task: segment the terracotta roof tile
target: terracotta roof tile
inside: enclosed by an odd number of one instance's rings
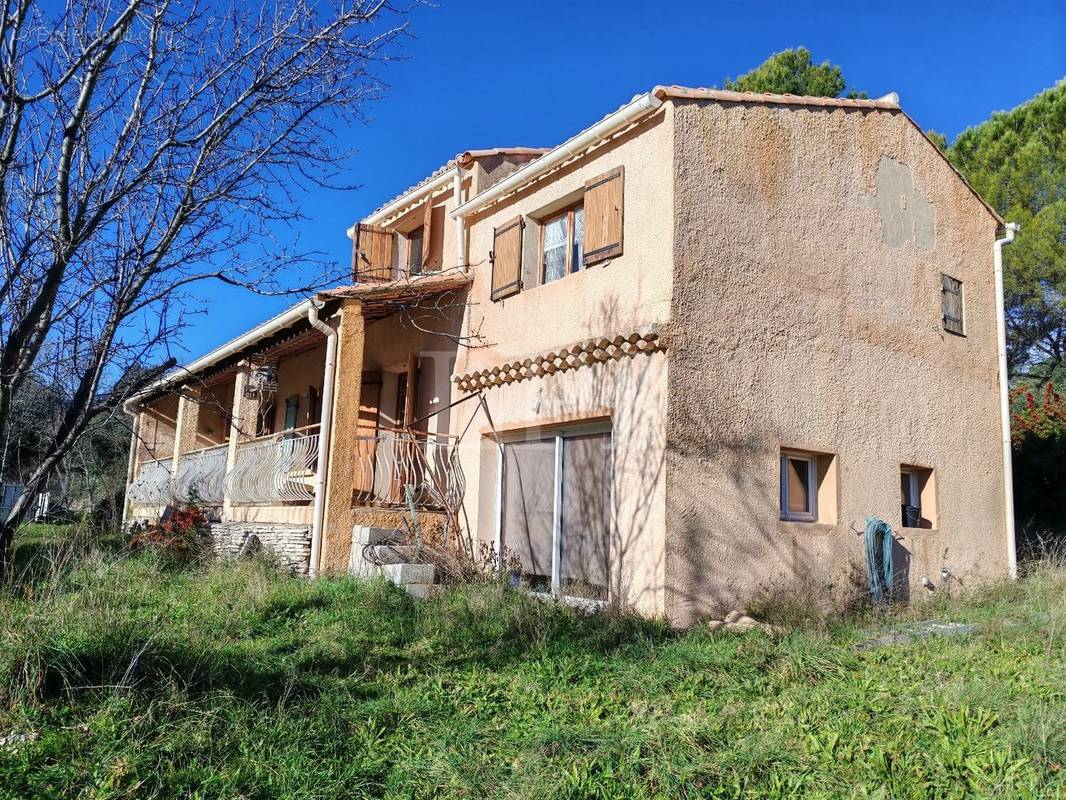
[[[661,99],[673,98],[684,99],[702,99],[720,102],[774,104],[797,106],[854,108],[878,110],[900,111],[898,103],[883,99],[838,98],[765,93],[739,92],[727,90],[683,87],[674,85],[666,86],[661,85],[655,87],[651,92]]]
[[[372,211],[364,215],[364,218],[372,217],[396,201],[426,185],[449,170],[459,162],[465,167],[473,160],[478,158],[504,154],[531,155],[541,155],[548,152],[548,148],[514,147],[502,147],[496,148],[466,151],[447,161],[423,179],[382,203]]]
[[[373,216],[404,196],[419,189],[429,183],[455,166],[456,160],[450,159],[423,179],[385,201],[372,211],[364,215],[365,219]]]
[[[364,316],[370,319],[377,318],[391,312],[392,304],[405,302],[464,288],[472,283],[473,277],[469,272],[451,270],[446,272],[434,273],[408,278],[402,278],[390,281],[340,286],[317,293],[317,297],[322,300],[350,298],[362,301],[364,308]]]

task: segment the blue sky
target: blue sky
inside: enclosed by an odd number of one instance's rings
[[[360,187],[349,191],[314,190],[300,200],[308,221],[281,236],[344,264],[351,256],[345,229],[354,221],[463,150],[508,145],[553,146],[642,91],[662,82],[708,87],[753,68],[773,52],[802,45],[816,58],[840,65],[850,86],[876,96],[896,90],[906,111],[923,127],[954,136],[997,111],[1012,108],[1066,76],[1066,3],[1059,0],[1000,2],[869,2],[838,0],[798,3],[650,2],[571,2],[559,7],[477,0],[418,7],[410,15],[411,37],[403,41],[403,60],[387,64],[380,73],[390,87],[386,99],[369,109],[369,123],[340,134],[358,150],[343,166],[343,179]],[[295,299],[263,298],[242,290],[204,285],[200,290],[209,310],[186,334],[180,360],[194,358],[291,304]]]

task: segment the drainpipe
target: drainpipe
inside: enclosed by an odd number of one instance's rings
[[[318,445],[317,464],[314,487],[314,498],[311,543],[308,571],[309,577],[314,578],[318,574],[322,540],[322,533],[325,505],[325,488],[330,439],[337,336],[335,329],[319,319],[318,311],[323,304],[315,299],[310,304],[307,311],[307,317],[310,324],[326,336],[326,346]]]
[[[1006,519],[1008,570],[1011,579],[1017,579],[1017,561],[1013,487],[1012,454],[1010,426],[1010,405],[1007,360],[1005,309],[1002,248],[1013,241],[1020,227],[1017,223],[1006,223],[1004,237],[994,242],[994,274],[996,297],[998,358],[1003,465],[1004,469],[1004,503]]]
[[[455,234],[457,266],[465,273],[467,269],[465,246],[465,218],[459,216],[455,221]],[[462,184],[462,168],[458,166],[458,157],[453,182],[453,207],[458,208],[462,202],[461,190]]]
[[[136,476],[136,470],[141,418],[140,412],[133,413],[128,412],[132,418],[131,427],[131,439],[126,476],[126,490],[124,494],[121,528],[122,533],[127,530],[130,502],[128,495],[129,489]]]

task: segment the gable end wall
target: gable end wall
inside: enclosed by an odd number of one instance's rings
[[[861,529],[865,515],[881,516],[899,531],[901,463],[935,469],[939,528],[905,531],[896,556],[915,598],[926,574],[939,585],[941,565],[962,576],[1002,577],[1006,569],[992,253],[997,222],[903,114],[676,101],[674,271],[667,427],[666,607],[671,620],[682,625],[783,590],[845,595],[866,583]],[[784,444],[837,454],[836,524],[783,523],[779,517],[779,452]],[[940,272],[964,281],[967,337],[946,334],[941,323]]]

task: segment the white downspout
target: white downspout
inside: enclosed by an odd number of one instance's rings
[[[1004,502],[1006,519],[1008,570],[1011,579],[1017,579],[1017,561],[1014,507],[1009,387],[1007,363],[1006,328],[1002,248],[1013,241],[1020,227],[1017,223],[1006,223],[1004,237],[994,242],[994,272],[997,318],[997,334],[1003,467],[1004,471]]]
[[[457,217],[455,221],[455,237],[457,265],[463,272],[467,272],[467,264],[465,248],[465,217]],[[457,164],[453,181],[453,207],[458,208],[462,203],[462,169]]]
[[[122,533],[127,530],[129,512],[131,503],[128,497],[129,489],[136,476],[137,459],[140,431],[141,415],[139,411],[129,414],[132,418],[131,429],[131,442],[129,451],[126,478],[126,489],[124,495],[121,528]]]
[[[325,502],[324,496],[330,443],[337,333],[334,328],[319,319],[318,310],[322,304],[317,301],[312,301],[307,312],[308,322],[316,329],[326,335],[326,346],[316,472],[314,486],[314,498],[311,543],[308,571],[309,577],[314,578],[318,574],[321,549]]]

